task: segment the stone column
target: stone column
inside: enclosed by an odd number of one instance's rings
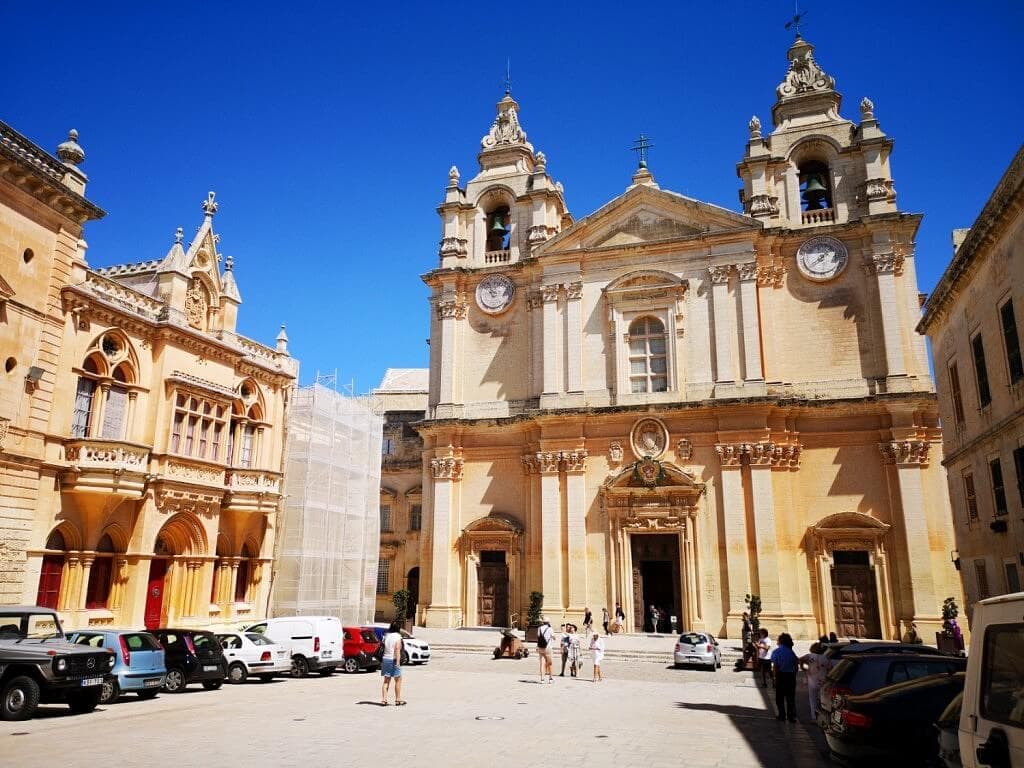
[[[906,375],[906,370],[903,347],[901,315],[896,290],[895,278],[902,273],[904,257],[893,253],[872,255],[865,265],[865,270],[876,275],[887,368],[887,377]]]
[[[562,452],[566,475],[567,531],[568,611],[580,613],[587,604],[586,510],[585,469],[587,454],[585,449]]]
[[[75,609],[79,596],[78,584],[79,566],[79,556],[68,554],[65,559],[65,564],[62,579],[61,590],[58,601],[58,610],[65,611]]]
[[[136,391],[130,391],[128,394],[128,400],[125,423],[125,440],[129,442],[135,442],[135,414],[138,392]]]
[[[465,577],[465,626],[475,626],[479,625],[478,608],[479,559],[474,552],[466,556],[464,569]]]
[[[543,394],[557,394],[562,391],[559,361],[558,336],[558,300],[560,285],[544,285],[541,290],[543,308]]]
[[[94,420],[89,433],[90,437],[97,438],[102,437],[103,425],[107,400],[110,388],[110,382],[103,382],[96,388],[94,396]]]
[[[544,611],[561,614],[564,608],[562,589],[562,551],[561,496],[559,467],[560,457],[558,452],[542,451],[537,456],[541,478],[541,556],[543,604]]]
[[[750,446],[750,461],[751,493],[753,505],[759,589],[763,613],[769,617],[781,615],[781,597],[778,546],[772,480],[772,468],[776,460],[774,454],[776,447],[774,443],[760,443]]]
[[[872,565],[874,569],[880,621],[880,627],[883,638],[895,638],[898,629],[894,621],[894,616],[892,611],[891,588],[886,555],[879,542],[872,554]]]
[[[832,569],[832,560],[831,553],[822,549],[817,554],[815,561],[817,571],[819,606],[819,633],[824,634],[835,630],[836,624],[831,573]]]
[[[82,610],[86,609],[89,580],[93,563],[95,558],[90,555],[84,555],[81,559],[81,580],[79,586],[79,592],[77,605],[78,610]]]
[[[112,565],[112,583],[109,604],[110,611],[116,611],[120,610],[123,604],[127,580],[127,559],[124,557],[114,557]]]
[[[740,444],[717,444],[716,448],[721,464],[720,472],[726,549],[728,584],[728,620],[729,637],[738,636],[742,614],[745,609],[745,595],[750,593],[751,587],[745,505],[741,469],[741,455],[747,446]]]
[[[582,298],[583,294],[583,281],[568,283],[566,290],[567,336],[566,342],[567,352],[567,373],[566,387],[568,392],[574,393],[583,392],[582,373],[582,356],[583,324],[582,320],[583,306]]]
[[[436,306],[438,317],[441,323],[441,368],[439,388],[439,404],[452,404],[455,399],[456,322],[466,317],[467,309],[467,304],[453,294],[442,296],[438,301]]]
[[[430,605],[427,610],[428,622],[431,626],[451,627],[458,609],[454,578],[458,565],[453,547],[453,519],[456,509],[456,485],[462,478],[463,458],[453,455],[431,458],[430,465],[433,482],[432,512],[433,516],[431,560],[431,594]]]
[[[702,613],[700,606],[698,586],[698,566],[696,558],[696,515],[687,518],[684,536],[686,579],[686,593],[687,607],[685,618],[689,626],[696,627],[703,624]]]
[[[743,334],[744,380],[763,380],[761,345],[761,335],[757,288],[757,268],[756,261],[737,265],[740,291]]]
[[[709,273],[712,284],[712,295],[714,326],[715,360],[716,365],[715,376],[716,383],[730,383],[734,381],[733,362],[732,352],[734,335],[730,315],[730,304],[728,294],[728,283],[731,266],[727,265],[709,267]]]

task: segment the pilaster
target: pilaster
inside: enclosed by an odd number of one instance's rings
[[[587,603],[586,511],[585,469],[587,454],[585,449],[563,452],[561,454],[566,473],[568,580],[569,595],[568,610],[573,613],[582,611]]]
[[[583,333],[582,329],[583,297],[583,281],[570,282],[566,287],[566,304],[567,324],[566,339],[567,355],[566,388],[569,393],[581,393],[583,389],[582,378],[582,349]]]
[[[897,376],[905,376],[907,372],[905,362],[902,337],[902,324],[895,279],[902,273],[904,258],[901,254],[891,252],[873,254],[863,265],[868,273],[876,276],[887,368],[887,378]]]
[[[562,589],[562,555],[564,543],[562,539],[560,472],[560,456],[559,452],[541,451],[536,454],[537,467],[541,477],[541,514],[542,556],[541,567],[542,575],[543,609],[547,612],[560,614],[564,608]]]
[[[731,322],[728,289],[729,276],[732,269],[731,265],[710,266],[709,273],[712,284],[712,296],[714,327],[715,359],[716,366],[715,375],[715,383],[732,383],[736,377],[733,371],[733,343],[734,335]]]
[[[441,367],[438,405],[449,405],[456,402],[456,393],[455,389],[456,375],[455,369],[457,337],[457,323],[466,317],[468,306],[463,299],[455,294],[444,294],[436,302],[437,315],[441,325],[440,337],[441,345]]]
[[[720,460],[720,489],[723,509],[728,581],[727,620],[730,637],[739,630],[739,623],[745,607],[745,596],[750,592],[751,586],[746,518],[741,469],[741,458],[744,448],[743,444],[718,444],[715,448]]]
[[[763,381],[763,373],[761,349],[761,334],[757,290],[758,267],[755,262],[736,265],[739,282],[743,332],[744,381]]]
[[[457,507],[456,501],[457,488],[462,476],[463,458],[452,451],[429,460],[433,486],[432,513],[433,514],[431,564],[431,603],[427,610],[427,621],[432,626],[450,626],[457,617],[458,601],[454,577],[458,569],[457,555],[451,544],[455,537],[453,531]]]
[[[561,286],[557,284],[541,286],[541,298],[543,305],[543,395],[559,395],[562,391],[559,360],[558,302]]]

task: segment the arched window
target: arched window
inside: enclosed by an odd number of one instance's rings
[[[101,374],[96,360],[91,356],[85,360],[82,367],[83,373],[78,379],[74,406],[71,432],[71,436],[82,438],[90,436],[95,400],[96,380]]]
[[[652,317],[641,317],[631,323],[629,330],[629,357],[630,385],[632,393],[661,392],[667,391],[668,386],[665,327],[661,321]]]
[[[71,433],[73,437],[97,437],[116,440],[126,439],[129,386],[137,380],[135,371],[137,363],[127,339],[122,333],[116,330],[109,330],[98,337],[90,347],[89,353],[83,363],[77,384],[72,420]],[[99,388],[102,397],[96,396]]]
[[[247,602],[251,572],[251,551],[247,543],[243,547],[241,557],[238,564],[237,575],[234,598],[236,602]]]
[[[510,210],[508,206],[501,206],[492,210],[486,217],[486,251],[497,251],[509,249],[511,229]]]
[[[830,174],[828,165],[820,161],[815,160],[802,163],[799,167],[799,178],[801,207],[802,211],[810,211],[828,209],[832,208],[832,194]]]
[[[109,387],[103,414],[101,437],[109,439],[119,440],[124,438],[128,396],[128,389],[125,385],[130,379],[130,368],[125,364],[121,364],[114,369],[113,376],[114,381]]]
[[[105,534],[100,540],[96,548],[97,554],[90,571],[87,589],[86,607],[92,609],[106,608],[108,603],[112,581],[114,545],[109,534]]]
[[[66,544],[64,537],[59,530],[54,530],[47,539],[45,549],[56,553],[43,556],[38,587],[36,605],[56,610],[58,606],[65,558]]]

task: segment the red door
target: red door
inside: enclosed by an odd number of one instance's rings
[[[43,557],[36,604],[42,607],[57,609],[61,585],[64,560],[63,555],[49,555]]]
[[[144,622],[147,629],[153,629],[161,626],[166,569],[167,571],[167,559],[152,559],[150,567],[149,578],[145,609]]]

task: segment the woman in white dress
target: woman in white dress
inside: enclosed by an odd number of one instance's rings
[[[601,664],[605,650],[605,645],[604,641],[597,632],[593,633],[589,647],[593,655],[593,682],[598,682],[603,680],[601,669]]]
[[[395,684],[395,706],[401,706],[407,703],[401,699],[401,657],[403,642],[400,632],[401,624],[397,620],[390,625],[383,639],[383,656],[381,666],[382,683],[381,706],[388,706],[387,696],[390,682],[393,677]]]

